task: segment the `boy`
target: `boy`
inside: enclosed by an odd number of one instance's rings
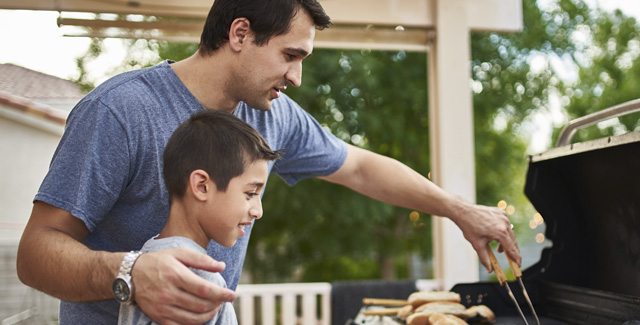
[[[244,228],[263,215],[260,195],[268,178],[268,162],[279,158],[280,153],[272,150],[262,136],[248,124],[227,112],[219,110],[204,110],[197,113],[178,127],[169,140],[163,154],[163,175],[170,197],[170,210],[167,223],[160,234],[148,240],[142,248],[141,252],[150,252],[165,249],[183,247],[205,254],[207,245],[212,239],[226,247],[232,247],[240,236],[244,236]],[[152,320],[133,304],[121,304],[118,324],[151,324]],[[205,324],[238,324],[232,304],[226,301],[212,320]],[[226,287],[225,281],[220,274],[196,269],[192,269],[196,274],[218,285]]]

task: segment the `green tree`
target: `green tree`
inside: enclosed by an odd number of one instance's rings
[[[414,212],[411,220],[411,211],[379,202],[342,187],[316,180],[302,181],[293,191],[279,179],[271,178],[263,200],[265,216],[254,228],[246,266],[257,282],[280,281],[289,279],[294,270],[300,271],[298,281],[328,281],[340,279],[373,278],[406,278],[410,276],[408,258],[413,253],[421,253],[424,259],[430,256],[429,244],[431,240],[429,216]],[[287,90],[288,94],[332,132],[347,142],[402,161],[425,176],[429,170],[428,125],[426,70],[426,57],[425,53],[319,50],[303,64],[303,84],[300,88]]]

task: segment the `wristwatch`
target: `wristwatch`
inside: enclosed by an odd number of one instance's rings
[[[114,296],[119,303],[128,304],[133,304],[134,288],[131,276],[131,272],[135,262],[142,253],[141,251],[131,251],[125,255],[121,265],[117,276],[113,283],[112,288]]]

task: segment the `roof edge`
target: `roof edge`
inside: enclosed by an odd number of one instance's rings
[[[0,91],[0,103],[7,106],[23,112],[27,114],[36,116],[64,126],[66,124],[66,120],[68,116],[68,112],[40,103],[19,96],[13,95],[3,91]]]

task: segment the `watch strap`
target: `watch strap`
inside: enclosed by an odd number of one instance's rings
[[[121,264],[119,271],[119,275],[124,275],[131,276],[131,272],[135,263],[138,258],[142,253],[141,251],[130,251],[130,252],[126,254]]]
[[[134,285],[132,279],[131,273],[134,265],[137,260],[142,253],[141,251],[131,251],[124,256],[120,267],[119,272],[114,283],[114,294],[116,297],[116,299],[125,304],[134,304]],[[128,288],[124,291],[120,291],[118,288],[118,285],[124,285]]]

